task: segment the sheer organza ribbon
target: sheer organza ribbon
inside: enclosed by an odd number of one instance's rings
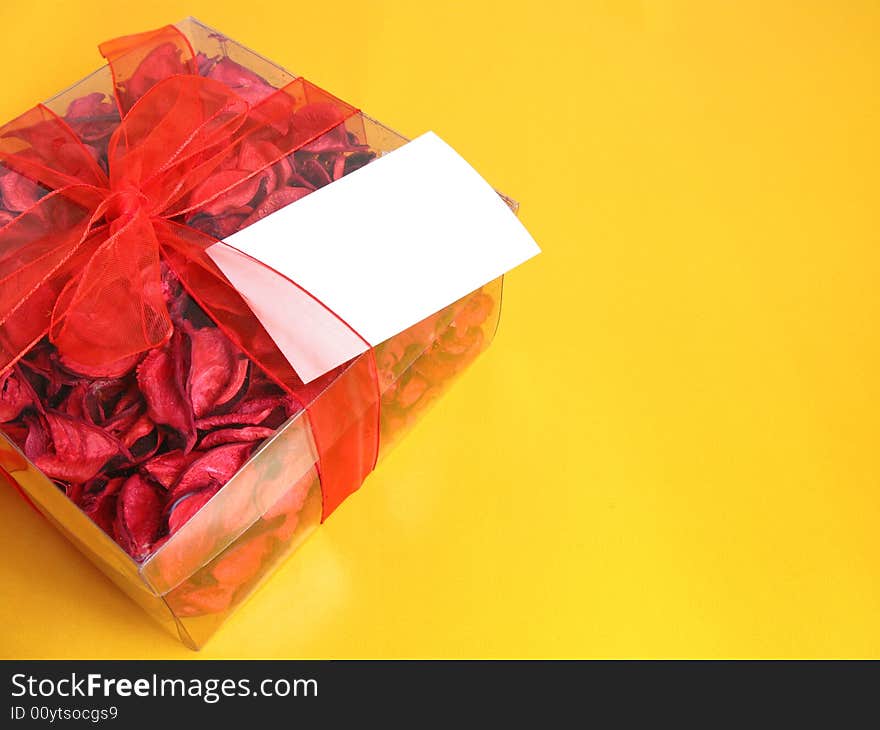
[[[375,463],[378,445],[378,391],[375,361],[372,352],[304,385],[249,307],[205,251],[223,243],[181,222],[186,216],[208,210],[211,203],[355,115],[358,111],[300,77],[252,105],[222,82],[199,76],[194,52],[186,37],[172,25],[158,30],[111,41],[99,47],[112,70],[121,121],[109,140],[107,173],[67,123],[42,104],[0,129],[0,162],[51,191],[0,230],[0,375],[47,335],[64,357],[88,367],[101,367],[167,343],[174,329],[162,289],[161,264],[170,267],[190,294],[225,334],[307,410],[318,454],[325,517],[360,485]],[[246,141],[270,141],[279,154],[273,159],[251,161],[251,168],[215,176]],[[337,337],[349,339],[357,333],[325,306],[321,314],[314,348]],[[302,289],[279,275],[292,294],[283,304],[293,327],[297,326],[295,302],[304,300]],[[164,63],[151,65],[152,74],[135,73],[145,58],[159,52]],[[219,184],[202,185],[213,176]]]

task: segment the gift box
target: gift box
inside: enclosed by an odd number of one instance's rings
[[[179,24],[101,45],[108,65],[2,128],[0,138],[0,468],[10,484],[137,603],[188,646],[197,649],[254,590],[363,480],[392,445],[492,340],[500,314],[502,283],[500,276],[379,343],[368,342],[344,318],[298,283],[224,243],[305,202],[406,144],[407,139],[329,94],[191,18]],[[264,317],[259,290],[284,301],[281,329]],[[289,355],[292,347],[302,362],[320,351],[323,364],[306,378]],[[329,369],[324,353],[359,352]],[[252,289],[237,289],[239,271],[252,272]],[[233,252],[232,265],[216,251]]]

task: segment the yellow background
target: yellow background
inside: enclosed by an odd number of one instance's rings
[[[508,276],[502,324],[496,342],[368,481],[199,654],[204,657],[791,657],[880,655],[880,519],[878,287],[878,107],[880,7],[876,2],[563,2],[559,0],[488,2],[260,2],[249,0],[41,2],[2,3],[0,119],[12,117],[98,67],[97,42],[194,15],[411,136],[432,128],[461,151],[494,185],[522,202],[521,215],[545,253]],[[157,627],[5,487],[0,492],[0,650],[5,657],[183,657],[194,656]]]

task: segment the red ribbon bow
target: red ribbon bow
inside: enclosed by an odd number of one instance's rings
[[[372,352],[304,386],[247,304],[205,252],[218,240],[181,222],[184,216],[209,210],[212,202],[240,186],[251,184],[261,172],[356,115],[357,110],[300,78],[253,104],[220,82],[198,75],[195,55],[186,37],[174,26],[105,43],[99,48],[111,67],[121,121],[109,140],[107,174],[70,126],[42,104],[0,129],[0,159],[7,167],[52,191],[0,229],[0,375],[47,335],[63,356],[84,366],[103,367],[161,345],[170,339],[174,327],[162,293],[161,264],[170,267],[190,294],[230,339],[308,411],[318,452],[325,517],[360,484],[375,464],[378,442],[378,388]],[[227,170],[229,161],[248,142],[270,141],[279,154],[269,159],[252,159],[246,169]],[[327,327],[350,339],[353,330],[327,308]],[[134,73],[152,55],[151,74]]]

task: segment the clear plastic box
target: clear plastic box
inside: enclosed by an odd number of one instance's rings
[[[16,483],[28,500],[139,605],[190,648],[199,648],[225,620],[321,522],[322,502],[316,451],[307,413],[301,410],[263,442],[232,478],[190,519],[141,562],[135,560],[77,506],[56,483],[42,473],[0,429],[0,470]],[[500,314],[502,283],[500,278],[375,348],[381,393],[380,418],[380,459],[493,338]],[[227,58],[251,70],[277,88],[296,78],[292,74],[192,18],[178,24],[197,52],[209,58]],[[380,156],[407,142],[404,137],[361,113],[346,122],[347,131]],[[112,99],[112,79],[107,65],[45,103],[58,115],[65,115],[71,102],[87,94],[100,93]],[[515,211],[515,202],[505,199]]]

